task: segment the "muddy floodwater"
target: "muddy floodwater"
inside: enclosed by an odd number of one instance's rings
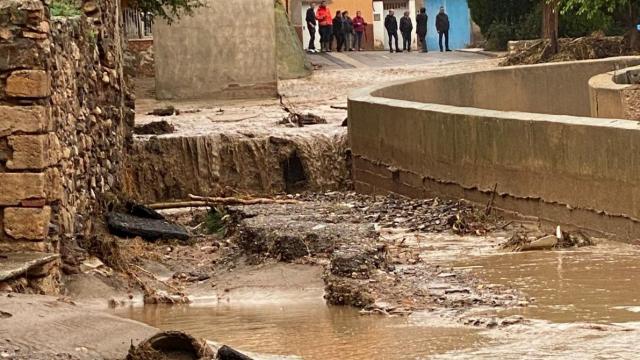
[[[578,250],[513,253],[501,253],[497,250],[467,253],[462,258],[430,256],[425,252],[424,261],[439,261],[446,265],[474,272],[486,281],[487,286],[494,284],[507,285],[522,291],[532,301],[527,307],[500,312],[490,309],[478,309],[478,316],[503,316],[520,315],[527,319],[524,323],[502,328],[492,328],[461,326],[451,319],[439,321],[437,315],[421,313],[406,317],[363,316],[351,308],[325,306],[321,298],[299,304],[273,305],[235,305],[167,307],[157,306],[119,310],[119,314],[165,329],[180,329],[211,340],[254,352],[298,356],[305,359],[422,359],[431,358],[454,359],[536,359],[547,358],[598,359],[603,358],[636,359],[640,340],[640,253],[636,246],[605,242],[596,246]],[[432,251],[450,246],[452,238],[444,239],[423,245]]]
[[[320,299],[316,302],[296,305],[276,306],[231,306],[205,307],[193,306],[177,307],[155,306],[129,309],[125,316],[164,329],[180,329],[196,336],[214,340],[241,349],[259,353],[292,355],[311,360],[342,359],[414,359],[424,356],[480,345],[477,330],[461,327],[446,328],[418,326],[413,319],[397,317],[363,316],[356,310],[345,307],[329,307]]]
[[[527,318],[553,321],[558,323],[575,322],[614,323],[634,321],[640,321],[640,252],[634,247],[622,244],[606,243],[595,247],[569,251],[523,252],[468,259],[457,263],[460,267],[472,269],[490,283],[507,285],[521,290],[534,300],[529,306],[509,313],[521,314]]]

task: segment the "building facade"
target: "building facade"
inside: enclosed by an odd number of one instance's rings
[[[415,34],[415,17],[421,7],[426,7],[428,18],[428,29],[427,42],[430,50],[438,50],[438,35],[435,29],[435,19],[440,7],[444,6],[450,18],[451,25],[450,36],[450,45],[452,49],[464,48],[472,43],[472,23],[467,0],[330,0],[328,4],[333,14],[338,10],[347,10],[353,17],[358,9],[368,24],[365,41],[366,49],[388,50],[388,37],[384,25],[384,19],[392,9],[399,22],[405,11],[410,12],[414,26],[414,31],[412,39],[412,47],[417,47],[417,40]],[[304,20],[307,10],[312,0],[289,0],[288,5],[289,16],[306,50],[309,39],[308,29]]]

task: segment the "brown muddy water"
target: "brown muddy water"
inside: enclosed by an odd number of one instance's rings
[[[439,321],[432,315],[418,314],[405,318],[392,318],[377,316],[360,316],[356,310],[340,307],[326,307],[322,301],[284,305],[152,307],[119,310],[121,315],[164,329],[178,329],[209,339],[254,352],[298,356],[305,359],[493,359],[615,359],[637,359],[640,340],[640,250],[634,246],[605,242],[593,247],[572,251],[557,251],[514,253],[499,253],[497,249],[477,252],[462,251],[465,260],[452,260],[449,255],[442,258],[425,252],[451,247],[452,237],[434,237],[420,240],[425,250],[424,259],[472,271],[488,283],[506,285],[519,289],[533,300],[529,306],[521,309],[498,312],[497,317],[518,314],[530,320],[526,323],[497,329],[483,329],[457,326],[451,321]],[[480,316],[495,316],[495,310],[477,311]],[[471,244],[472,239],[460,239],[461,243]]]
[[[527,318],[546,320],[559,323],[577,322],[612,323],[640,321],[640,250],[627,244],[603,243],[596,247],[570,251],[523,252],[473,258],[456,262],[457,268],[469,268],[490,283],[506,285],[519,289],[534,300],[529,306],[509,313],[517,313]]]
[[[293,305],[231,306],[206,307],[190,306],[179,307],[155,306],[140,308],[132,308],[122,315],[162,329],[179,329],[195,336],[213,340],[244,350],[260,353],[297,356],[306,360],[347,359],[411,359],[479,345],[480,338],[476,330],[462,327],[434,327],[422,326],[411,318],[370,316],[360,315],[357,310],[346,307],[326,306],[321,298],[317,302]]]

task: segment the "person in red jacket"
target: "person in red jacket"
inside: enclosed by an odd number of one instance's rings
[[[361,11],[356,11],[356,17],[353,18],[353,26],[356,36],[354,39],[354,47],[359,51],[363,50],[362,44],[362,40],[366,29],[367,23],[361,15]]]
[[[326,5],[326,1],[322,0],[318,8],[316,13],[316,17],[319,23],[320,38],[321,44],[321,52],[330,51],[331,47],[330,45],[332,37],[332,33],[333,21],[330,9]]]

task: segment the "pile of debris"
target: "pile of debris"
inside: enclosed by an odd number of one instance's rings
[[[576,248],[594,245],[593,240],[582,231],[565,232],[558,226],[556,230],[556,234],[550,235],[543,235],[538,233],[516,232],[513,235],[508,241],[501,245],[501,248],[510,251],[524,251],[547,250],[559,249]]]
[[[353,214],[352,222],[366,222],[377,223],[380,227],[395,228],[404,228],[410,231],[439,233],[451,230],[455,233],[461,235],[471,234],[478,235],[483,235],[497,228],[500,219],[490,214],[490,209],[478,209],[470,203],[463,200],[445,200],[437,198],[425,199],[410,199],[397,196],[371,196],[354,193],[333,192],[298,195],[298,198],[308,201],[321,202],[337,202],[350,209]]]
[[[283,111],[287,114],[279,123],[281,125],[286,125],[294,127],[302,127],[306,125],[323,124],[327,123],[326,119],[311,113],[304,114],[294,109],[293,105],[288,105],[288,106],[284,104],[284,98],[280,95],[280,105]]]
[[[554,54],[549,40],[540,40],[534,44],[520,51],[508,55],[504,61],[499,65],[503,66],[524,65],[552,62],[571,61],[593,59],[597,59],[636,54],[629,50],[623,37],[608,37],[596,34],[591,36],[583,37],[572,39],[564,38],[559,40],[559,52]]]
[[[167,121],[163,120],[149,123],[142,125],[136,125],[134,128],[134,134],[139,135],[158,135],[169,134],[175,132],[175,127]]]

